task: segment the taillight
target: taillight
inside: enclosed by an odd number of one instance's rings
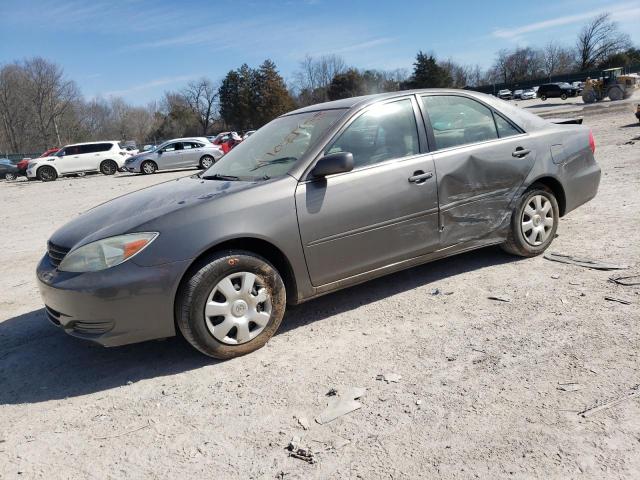
[[[590,129],[589,140],[589,146],[593,154],[595,153],[596,146],[595,144],[595,140],[592,132]]]

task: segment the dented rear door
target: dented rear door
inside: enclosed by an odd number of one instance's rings
[[[428,96],[423,96],[423,106],[428,115],[426,120],[431,140],[438,187],[438,197],[440,213],[441,248],[487,236],[509,221],[513,200],[535,162],[536,154],[534,141],[505,118],[486,105],[468,97],[453,95],[441,95],[435,101]],[[443,97],[464,97],[451,100]]]

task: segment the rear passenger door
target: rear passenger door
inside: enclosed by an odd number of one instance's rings
[[[201,151],[201,144],[194,142],[182,142],[183,147],[182,158],[182,167],[186,168],[191,167],[197,166],[200,157]]]
[[[536,156],[534,142],[512,122],[487,105],[473,98],[462,95],[448,94],[423,95],[421,99],[438,181],[438,194],[440,213],[441,245],[444,247],[487,236],[509,221],[513,200],[534,164]]]

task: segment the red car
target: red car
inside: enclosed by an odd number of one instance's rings
[[[236,132],[221,132],[212,140],[212,144],[220,146],[225,154],[229,152],[233,148],[243,140]]]
[[[20,160],[16,165],[20,172],[20,174],[25,175],[30,160],[33,160],[30,158],[25,158]],[[52,156],[59,151],[59,148],[51,148],[42,153],[38,158],[49,157],[47,156]]]

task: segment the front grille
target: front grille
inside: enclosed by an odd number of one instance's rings
[[[47,251],[50,261],[53,266],[57,267],[66,255],[71,249],[66,248],[56,245],[49,241],[47,247]]]

